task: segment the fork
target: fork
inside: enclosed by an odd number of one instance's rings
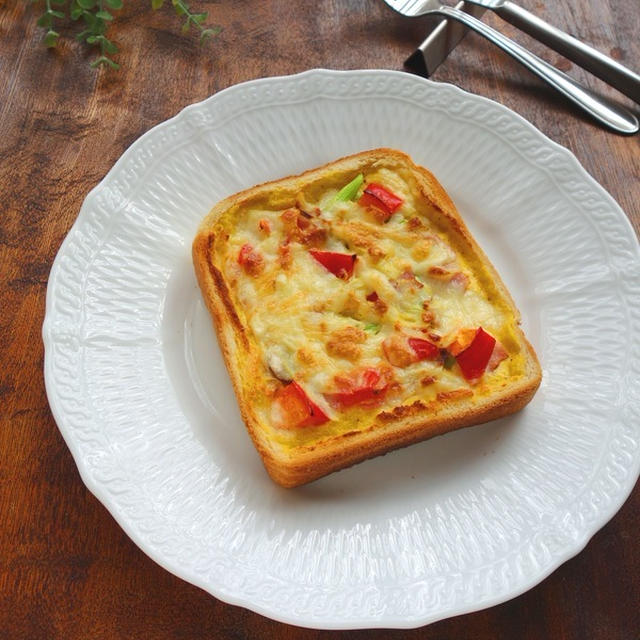
[[[412,17],[427,15],[438,15],[458,21],[488,39],[587,113],[594,119],[615,132],[627,135],[635,134],[640,128],[637,118],[628,110],[593,92],[515,42],[468,14],[453,7],[441,4],[436,0],[384,0],[391,8],[405,16]]]
[[[481,6],[494,12],[500,17],[577,64],[606,82],[636,102],[640,104],[640,76],[611,58],[592,47],[544,21],[528,11],[509,0],[465,0],[468,2]]]

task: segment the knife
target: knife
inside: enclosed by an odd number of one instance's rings
[[[406,67],[416,73],[427,77],[431,76],[440,64],[446,59],[449,54],[470,30],[458,21],[442,19],[415,51],[404,63]],[[462,1],[456,4],[455,7],[478,18],[485,12],[486,8]]]

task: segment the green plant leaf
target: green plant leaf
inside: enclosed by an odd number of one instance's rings
[[[119,50],[117,46],[110,40],[103,36],[98,36],[98,39],[105,52],[111,54],[117,53]]]
[[[101,10],[95,13],[96,18],[98,18],[102,20],[109,21],[113,20],[113,15],[107,11],[105,10]]]
[[[39,17],[37,21],[37,25],[41,27],[46,28],[50,27],[52,23],[52,18],[51,16],[48,12],[43,14]]]
[[[123,6],[123,0],[105,0],[106,5],[110,8],[116,10],[120,10]]]
[[[78,5],[82,8],[86,10],[92,9],[95,5],[96,4],[96,0],[76,0]]]
[[[164,3],[165,0],[151,0],[151,3],[152,9],[156,10],[162,7]]]
[[[172,4],[177,15],[181,16],[186,15],[188,16],[188,10],[181,0],[172,0]]]
[[[216,35],[221,32],[221,27],[216,27],[214,28],[207,28],[202,31],[200,38],[200,45],[203,45],[207,39],[212,37]]]
[[[44,43],[47,48],[51,48],[56,47],[58,43],[59,33],[51,29],[49,29],[44,38]]]
[[[119,69],[120,65],[106,56],[102,55],[90,63],[91,68],[96,68],[100,66],[108,66],[113,69]]]

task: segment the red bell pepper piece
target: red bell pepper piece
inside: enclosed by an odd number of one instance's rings
[[[282,427],[289,428],[294,428],[319,425],[324,423],[329,420],[328,416],[323,412],[321,408],[311,401],[300,385],[293,380],[292,382],[276,391],[274,403],[276,403],[280,412],[280,421]]]
[[[379,297],[376,291],[373,291],[373,292],[369,294],[366,296],[366,300],[372,302],[376,302],[379,298]]]
[[[333,406],[340,408],[347,408],[356,405],[362,405],[369,406],[374,405],[383,399],[388,387],[388,381],[377,369],[371,368],[367,368],[355,372],[349,377],[340,376],[339,385],[345,389],[337,393],[325,394],[325,396]]]
[[[383,222],[386,222],[391,216],[402,204],[404,200],[394,194],[378,183],[369,183],[364,190],[363,194],[358,201],[360,205],[366,207],[370,206],[379,210],[383,215]]]
[[[474,380],[480,378],[484,372],[490,359],[496,342],[495,338],[479,327],[472,341],[468,347],[456,355],[456,360],[466,380]]]
[[[253,251],[252,245],[246,242],[241,248],[238,255],[238,263],[242,266],[248,263],[249,258]]]
[[[410,338],[408,340],[409,345],[416,354],[418,360],[434,360],[440,358],[440,348],[429,341],[417,338]]]
[[[328,251],[310,250],[311,256],[329,271],[339,278],[347,280],[353,273],[355,263],[357,256],[356,254],[346,254]]]

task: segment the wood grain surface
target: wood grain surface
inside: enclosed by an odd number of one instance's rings
[[[637,640],[640,636],[640,492],[637,487],[619,513],[573,558],[533,589],[502,605],[409,631],[390,630],[327,632],[290,627],[220,601],[163,570],[136,547],[82,483],[73,460],[51,416],[44,387],[42,331],[48,270],[87,193],[98,183],[126,148],[150,127],[176,114],[181,108],[236,83],[260,77],[288,74],[315,67],[399,69],[427,30],[427,19],[408,20],[391,12],[380,0],[247,0],[232,2],[191,0],[194,8],[209,11],[209,21],[225,30],[202,49],[194,37],[183,37],[171,11],[151,11],[148,1],[127,2],[109,32],[120,47],[120,72],[93,71],[87,63],[92,57],[72,38],[51,52],[41,45],[42,32],[35,24],[39,8],[21,0],[0,1],[0,638],[37,640],[137,638],[168,639],[316,638],[537,639]],[[640,137],[620,137],[599,128],[479,36],[469,35],[432,77],[498,101],[527,118],[551,139],[571,150],[591,175],[622,205],[637,233],[640,228]],[[546,3],[524,0],[520,4],[640,72],[640,6],[636,0],[593,0]],[[487,13],[484,20],[596,89],[618,95],[564,59]]]

